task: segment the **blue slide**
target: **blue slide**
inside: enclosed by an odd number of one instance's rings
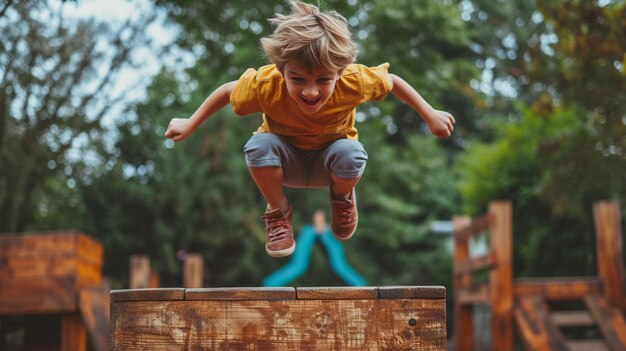
[[[338,277],[348,285],[353,286],[363,286],[367,285],[367,281],[357,272],[350,266],[346,260],[343,248],[341,242],[334,238],[330,230],[327,230],[321,234],[316,233],[312,225],[305,225],[302,229],[296,241],[296,249],[289,263],[274,272],[268,276],[262,281],[262,285],[267,287],[274,286],[285,286],[305,273],[308,267],[310,261],[311,253],[316,241],[319,239],[326,251],[331,269],[336,273]]]

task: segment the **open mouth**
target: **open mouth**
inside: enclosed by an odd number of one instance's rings
[[[301,97],[301,99],[305,104],[310,105],[312,106],[317,104],[321,101],[322,97],[320,96],[314,99],[308,99]]]

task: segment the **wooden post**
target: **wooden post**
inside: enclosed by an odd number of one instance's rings
[[[158,272],[152,269],[151,268],[150,274],[150,278],[149,287],[152,288],[159,288],[160,286],[160,277]]]
[[[79,314],[71,314],[62,316],[61,329],[61,351],[87,351],[87,330]]]
[[[472,350],[474,342],[473,337],[473,305],[462,305],[456,297],[454,303],[454,338],[457,351],[467,351]],[[453,270],[457,263],[465,261],[469,258],[469,237],[456,239],[453,234],[453,249],[454,247],[453,258],[454,261]],[[453,285],[455,294],[459,293],[462,287],[469,286],[472,282],[472,277],[470,273],[459,275],[453,274],[454,278]],[[455,216],[453,219],[453,233],[458,230],[468,225],[472,220],[466,216]]]
[[[188,288],[203,288],[203,264],[204,266],[202,255],[198,254],[189,254],[184,262],[183,283],[183,287]]]
[[[149,257],[144,255],[132,255],[130,258],[130,263],[129,286],[131,289],[148,288],[150,287],[150,280],[151,276],[150,263]]]
[[[603,283],[604,289],[604,294],[609,303],[622,309],[624,296],[623,287],[623,277],[622,238],[620,208],[617,201],[601,201],[594,203],[593,208],[596,236],[596,256],[597,260],[598,274]]]
[[[490,277],[489,282],[490,286],[491,306],[491,327],[492,351],[508,351],[513,349],[513,290],[512,267],[512,206],[510,201],[494,201],[490,202],[488,211],[490,215],[491,224],[490,227],[490,249],[494,255],[494,266],[490,273]]]

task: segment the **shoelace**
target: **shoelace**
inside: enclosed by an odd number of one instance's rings
[[[272,242],[281,240],[289,236],[288,224],[288,220],[284,216],[278,217],[271,217],[263,216],[263,218],[266,222],[266,230],[268,241]]]
[[[344,225],[350,224],[354,221],[353,204],[345,202],[347,203],[340,203],[334,206],[333,207],[333,220],[339,224]]]

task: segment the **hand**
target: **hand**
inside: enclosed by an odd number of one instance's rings
[[[185,139],[191,135],[195,129],[194,125],[191,123],[190,119],[182,118],[173,118],[169,124],[166,131],[164,135],[167,138],[171,138],[175,142],[181,141]]]
[[[450,113],[443,111],[438,110],[434,110],[430,117],[426,122],[432,134],[440,138],[445,138],[450,137],[454,129],[453,125],[456,123],[455,119]]]

